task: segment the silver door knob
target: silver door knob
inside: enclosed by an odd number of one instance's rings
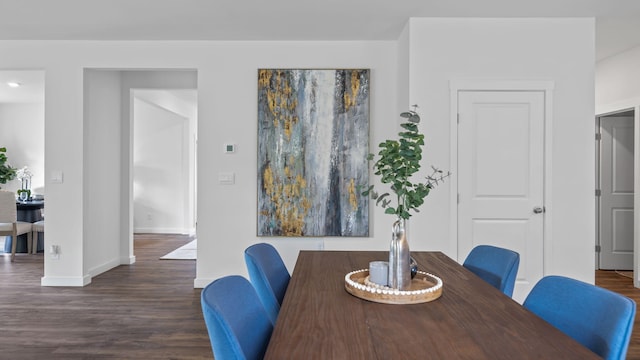
[[[543,208],[545,207],[541,207],[537,206],[539,207],[534,207],[533,210],[534,213],[537,214],[543,213],[545,209]]]

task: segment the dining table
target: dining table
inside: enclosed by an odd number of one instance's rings
[[[345,278],[350,272],[368,269],[370,261],[386,261],[389,253],[385,251],[319,251],[300,251],[265,355],[265,359],[583,359],[599,359],[596,354],[534,314],[515,301],[481,279],[444,253],[435,251],[415,251],[410,254],[417,262],[419,270],[432,274],[442,280],[441,292],[437,298],[414,304],[397,304],[381,303],[353,295],[345,287]]]
[[[22,200],[16,199],[17,221],[34,223],[43,219],[44,199],[37,199]],[[23,234],[18,236],[16,251],[18,253],[26,253],[28,249],[27,243],[28,239],[28,234]],[[37,251],[43,251],[44,243],[44,237],[43,233],[37,233],[38,238],[36,241]],[[12,239],[5,242],[4,252],[8,253],[11,252],[11,243]]]

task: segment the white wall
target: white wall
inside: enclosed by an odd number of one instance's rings
[[[231,43],[219,51],[214,67],[198,69],[199,105],[199,155],[198,257],[196,286],[203,286],[215,278],[232,273],[246,274],[243,256],[244,249],[253,243],[263,241],[274,244],[281,253],[290,271],[293,270],[298,251],[302,249],[367,249],[388,250],[391,224],[379,208],[372,209],[370,220],[370,238],[256,238],[257,168],[257,68],[371,68],[371,90],[370,145],[379,143],[397,128],[396,99],[397,95],[396,42],[384,42],[293,42]],[[218,185],[218,172],[235,172],[235,186]],[[223,143],[237,143],[237,152],[232,155],[222,154]],[[204,106],[213,101],[215,106]]]
[[[134,183],[133,187],[134,217],[134,232],[155,233],[172,233],[176,234],[189,233],[187,221],[188,209],[188,155],[189,119],[167,110],[157,105],[135,98],[134,103]]]
[[[426,133],[425,162],[454,171],[454,177],[438,188],[428,197],[426,208],[411,219],[410,238],[413,249],[434,249],[443,251],[455,259],[466,255],[457,252],[457,242],[451,235],[450,200],[456,169],[450,168],[450,129],[452,117],[449,87],[450,81],[467,79],[538,80],[553,81],[555,85],[552,118],[552,137],[544,140],[551,143],[551,187],[546,189],[546,196],[550,196],[552,206],[545,221],[548,236],[545,240],[545,274],[562,274],[590,282],[594,282],[594,241],[595,237],[594,204],[594,156],[593,121],[594,97],[594,19],[440,19],[410,19],[410,104],[419,103]]]
[[[370,68],[372,72],[371,107],[372,143],[378,142],[396,129],[396,45],[394,41],[380,42],[176,42],[0,41],[0,69],[25,68],[46,69],[45,150],[47,179],[53,170],[64,172],[63,184],[47,183],[47,243],[60,245],[63,253],[59,260],[45,259],[44,285],[84,285],[87,276],[91,276],[84,267],[82,254],[84,193],[77,191],[85,185],[83,166],[84,133],[83,108],[84,104],[83,83],[84,69],[197,69],[198,107],[198,181],[199,185],[198,218],[199,258],[195,283],[201,286],[218,277],[229,274],[246,274],[242,250],[256,241],[270,241],[276,245],[292,269],[298,249],[323,247],[323,239],[268,239],[256,237],[256,157],[257,69],[263,67],[316,68]],[[374,220],[381,210],[375,208],[372,212],[371,238],[327,239],[324,243],[326,248],[375,249],[388,249],[389,223]],[[218,185],[218,173],[222,171],[236,172],[236,184],[232,186]],[[235,155],[225,155],[222,151],[225,142],[238,144]],[[121,221],[124,229],[131,209],[121,209]],[[136,84],[124,77],[123,88],[142,88]],[[123,140],[132,130],[122,126]],[[127,190],[123,184],[120,197],[128,198]],[[123,95],[122,112],[129,108]],[[121,161],[131,156],[123,150]],[[121,262],[126,263],[126,254],[121,253]],[[122,170],[122,179],[128,178],[129,174]]]
[[[397,41],[398,54],[397,65],[398,79],[397,77],[398,97],[398,105],[397,112],[398,114],[409,109],[412,104],[409,103],[410,95],[410,90],[409,86],[411,77],[410,70],[411,72],[410,59],[411,54],[410,33],[410,24],[408,21]]]
[[[83,227],[82,247],[83,259],[83,283],[90,283],[90,277],[108,270],[120,264],[120,245],[118,241],[121,225],[119,215],[121,204],[119,200],[121,169],[120,162],[121,142],[120,138],[121,128],[121,98],[120,94],[121,78],[119,72],[92,70],[86,70],[84,78],[84,117],[83,128],[84,178],[83,187],[78,189],[78,193],[83,192],[83,217],[77,220]],[[47,228],[46,245],[59,244],[53,239],[48,241],[49,233]],[[69,246],[60,246],[63,254],[70,250]]]
[[[0,147],[6,147],[8,161],[10,165],[18,169],[27,166],[33,174],[31,181],[31,188],[33,193],[44,194],[44,102],[35,103],[0,103]],[[4,190],[17,191],[21,185],[20,180],[16,179],[0,185]]]
[[[596,67],[595,88],[596,108],[602,108],[608,106],[615,105],[616,103],[632,101],[636,102],[640,97],[640,46],[639,46],[612,57],[606,58],[598,62]]]
[[[379,208],[371,207],[370,238],[256,238],[257,126],[257,68],[371,68],[371,125],[370,142],[372,146],[397,133],[398,110],[406,107],[400,77],[409,77],[409,103],[419,103],[427,131],[427,161],[447,168],[449,151],[448,104],[449,78],[462,76],[517,77],[550,79],[556,82],[554,149],[560,148],[554,161],[554,202],[561,221],[554,221],[553,271],[586,279],[593,276],[593,226],[593,162],[587,154],[593,154],[590,134],[577,120],[593,113],[593,21],[498,21],[451,20],[439,23],[426,20],[412,28],[400,45],[394,41],[364,42],[185,42],[0,41],[0,69],[32,67],[46,69],[46,175],[57,169],[65,172],[64,184],[47,184],[47,242],[60,244],[64,251],[59,261],[45,260],[44,285],[82,285],[87,272],[83,267],[82,251],[73,250],[83,242],[84,194],[78,192],[86,183],[83,178],[83,111],[83,69],[192,69],[197,71],[198,104],[198,257],[195,286],[203,286],[215,278],[230,274],[246,275],[243,250],[254,242],[265,241],[275,244],[291,271],[299,249],[343,249],[388,250],[392,218]],[[415,250],[442,250],[455,257],[448,231],[448,188],[446,184],[427,198],[428,206],[411,225],[410,243]],[[121,163],[125,163],[131,156],[128,143],[131,129],[123,123]],[[122,168],[121,203],[130,197],[128,169]],[[235,186],[217,184],[219,172],[235,172]],[[125,207],[119,212],[122,229],[130,228],[131,210]],[[126,263],[127,232],[121,232],[121,262]],[[237,144],[237,152],[230,156],[222,152],[224,142]],[[122,96],[122,113],[129,109],[129,97]],[[123,88],[140,88],[130,81],[123,77]],[[585,275],[585,258],[591,262],[590,273]],[[398,68],[410,65],[410,72]],[[526,44],[515,45],[522,38]],[[588,252],[582,241],[589,243]],[[397,103],[401,94],[403,104]]]

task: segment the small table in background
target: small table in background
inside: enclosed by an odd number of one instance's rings
[[[43,220],[43,215],[42,210],[44,207],[44,200],[30,200],[26,201],[16,201],[17,213],[17,220],[20,221],[33,223],[38,221]],[[28,234],[18,235],[18,241],[16,247],[16,253],[27,253],[27,242]],[[38,234],[37,249],[39,251],[43,251],[44,247],[44,241],[43,234]],[[8,236],[4,248],[4,252],[11,252],[11,243]]]
[[[43,219],[42,210],[44,207],[44,200],[32,200],[28,201],[16,201],[17,211],[17,217],[18,221],[29,222],[33,223],[39,221]]]

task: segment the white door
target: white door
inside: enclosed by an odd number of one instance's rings
[[[521,303],[533,286],[543,275],[543,234],[544,206],[543,202],[544,166],[544,91],[458,91],[458,112],[459,116],[458,133],[458,245],[460,261],[464,260],[474,246],[486,244],[512,249],[520,254],[520,264],[513,298]]]
[[[624,270],[633,270],[634,230],[633,220],[634,216],[634,115],[623,114],[600,117],[600,175],[598,180],[600,185],[599,212],[599,241],[600,245],[599,262],[599,269]]]

